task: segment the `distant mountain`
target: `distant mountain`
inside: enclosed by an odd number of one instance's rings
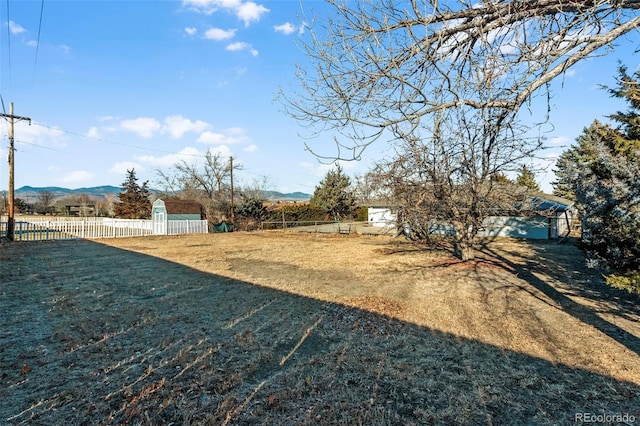
[[[311,195],[305,193],[299,192],[287,193],[283,193],[276,191],[263,191],[263,195],[266,199],[275,201],[280,200],[304,201],[308,201],[311,197]]]
[[[95,198],[103,198],[109,194],[119,195],[121,187],[106,185],[102,186],[72,189],[52,186],[50,187],[39,187],[23,186],[15,191],[16,198],[20,198],[26,201],[32,201],[36,200],[42,191],[52,192],[54,200],[76,195],[85,194]],[[266,199],[276,201],[306,201],[310,199],[311,195],[302,192],[284,193],[276,191],[264,191],[263,195]],[[154,190],[149,190],[152,194],[158,192]]]
[[[118,195],[120,191],[120,187],[107,185],[103,186],[72,189],[52,186],[50,187],[38,187],[24,186],[15,190],[15,196],[24,200],[36,200],[41,192],[46,191],[52,193],[55,200],[69,196],[84,194],[88,195],[94,198],[103,198],[105,195],[112,194]]]

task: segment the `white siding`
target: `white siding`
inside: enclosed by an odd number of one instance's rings
[[[378,226],[382,227],[387,226],[395,226],[396,222],[396,214],[392,213],[392,209],[388,207],[368,207],[368,223],[374,226]]]
[[[530,239],[545,239],[562,237],[567,234],[568,228],[564,212],[557,212],[555,216],[550,218],[540,215],[536,215],[528,217],[493,216],[486,218],[483,224],[483,229],[477,234],[481,237],[490,237],[499,236]],[[369,207],[368,212],[368,222],[373,226],[395,226],[396,222],[396,214],[389,207]],[[431,226],[431,232],[434,234],[455,234],[455,231],[451,225],[443,224]],[[571,224],[573,220],[573,209],[568,209],[567,214]]]

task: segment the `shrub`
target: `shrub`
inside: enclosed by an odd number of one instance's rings
[[[235,207],[235,211],[236,215],[242,217],[242,218],[253,219],[257,221],[263,220],[267,215],[267,211],[264,205],[264,200],[257,198],[245,198],[243,202]]]
[[[615,288],[622,289],[632,293],[640,295],[640,271],[633,271],[635,272],[630,272],[624,275],[617,275],[613,274],[606,277],[606,283],[611,286]]]
[[[266,220],[269,221],[282,221],[284,215],[284,221],[290,222],[297,221],[317,221],[332,220],[323,209],[311,207],[309,204],[288,204],[280,207],[280,208],[270,211]]]
[[[355,210],[355,220],[361,222],[367,222],[368,220],[368,208],[366,207],[360,207]]]

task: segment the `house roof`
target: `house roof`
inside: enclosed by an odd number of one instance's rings
[[[531,206],[531,210],[540,212],[547,211],[554,211],[563,212],[574,208],[575,202],[564,198],[540,192],[530,198],[530,202],[526,203]],[[367,204],[367,207],[374,208],[389,208],[398,207],[399,203],[394,203],[388,200],[373,200]]]
[[[532,198],[532,201],[536,210],[541,211],[558,211],[563,212],[569,210],[574,206],[575,202],[564,198],[544,193],[541,193]]]
[[[161,200],[164,202],[167,214],[202,214],[202,208],[201,204],[194,200],[186,200],[174,198],[167,198]]]

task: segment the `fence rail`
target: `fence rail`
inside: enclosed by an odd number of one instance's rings
[[[77,239],[92,239],[130,237],[156,235],[152,220],[137,220],[102,218],[93,218],[69,220],[69,218],[21,218],[14,222],[14,241],[31,241]],[[162,235],[171,235],[201,233],[208,233],[208,225],[206,220],[177,220],[167,222],[167,226],[162,228]],[[7,237],[7,222],[3,220],[0,224],[0,237]]]
[[[266,230],[281,229],[285,229],[297,227],[320,226],[329,225],[339,223],[335,221],[262,221],[261,224],[261,229]]]

